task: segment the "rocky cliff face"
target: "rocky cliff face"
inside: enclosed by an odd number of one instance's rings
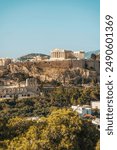
[[[82,62],[75,62],[71,63],[71,61],[66,61],[64,62],[41,62],[37,63],[27,62],[23,63],[19,62],[17,63],[13,63],[9,65],[8,65],[6,69],[5,68],[0,70],[0,76],[3,77],[8,77],[13,79],[15,74],[15,78],[19,78],[19,75],[23,77],[21,78],[25,77],[24,79],[27,77],[33,77],[37,78],[42,81],[48,80],[47,81],[57,80],[61,82],[69,82],[72,80],[78,80],[82,78],[91,79],[98,79],[99,77],[99,73],[94,67],[96,63],[91,62],[88,66],[85,62],[81,63]],[[89,69],[88,67],[89,65]],[[79,63],[79,66],[78,64]]]

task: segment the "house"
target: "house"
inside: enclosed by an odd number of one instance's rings
[[[81,106],[77,105],[78,106],[73,106],[70,108],[74,109],[72,110],[78,112],[81,117],[82,115],[82,117],[86,114],[90,114],[91,116],[92,110],[91,112],[91,107],[89,105],[85,105]]]
[[[91,101],[91,108],[94,109],[100,109],[100,101]]]

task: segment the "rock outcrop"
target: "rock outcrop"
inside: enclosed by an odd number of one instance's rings
[[[18,74],[21,74],[25,76],[33,77],[37,78],[42,81],[48,81],[57,80],[61,82],[68,82],[72,80],[77,80],[81,78],[90,79],[95,79],[99,80],[99,76],[100,72],[99,67],[99,61],[87,60],[68,60],[66,61],[45,61],[36,63],[30,62],[21,62],[13,63],[7,66],[7,68],[1,69],[0,70],[0,75],[1,77],[5,77],[6,76],[10,78],[11,76],[13,79],[13,75],[16,74],[17,74],[17,78],[19,78]]]

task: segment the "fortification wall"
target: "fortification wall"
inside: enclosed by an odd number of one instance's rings
[[[39,62],[39,66],[41,67],[45,67],[58,68],[65,69],[74,68],[78,68],[78,67],[80,68],[96,70],[97,73],[100,73],[100,62],[97,60],[93,61],[95,60],[63,60],[61,61],[49,61]]]
[[[64,69],[81,68],[85,69],[94,70],[95,72],[95,69],[97,73],[100,73],[100,62],[97,60],[93,61],[95,60],[63,60],[59,61],[55,60],[56,61],[45,61],[35,62],[31,62],[17,63],[18,66],[22,68],[22,65],[26,67],[27,68],[29,68],[29,66],[33,66],[33,65],[40,68],[55,68]]]

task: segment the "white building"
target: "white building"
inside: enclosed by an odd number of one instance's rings
[[[100,101],[91,101],[91,108],[94,109],[100,109]]]
[[[90,114],[90,116],[92,112],[90,106],[89,105],[85,105],[81,106],[77,105],[78,106],[73,106],[70,108],[74,109],[72,110],[78,112],[80,116],[84,116],[86,114]]]
[[[49,56],[47,55],[38,55],[40,56],[35,56],[33,59],[29,60],[33,62],[44,61],[48,61],[49,60]]]

